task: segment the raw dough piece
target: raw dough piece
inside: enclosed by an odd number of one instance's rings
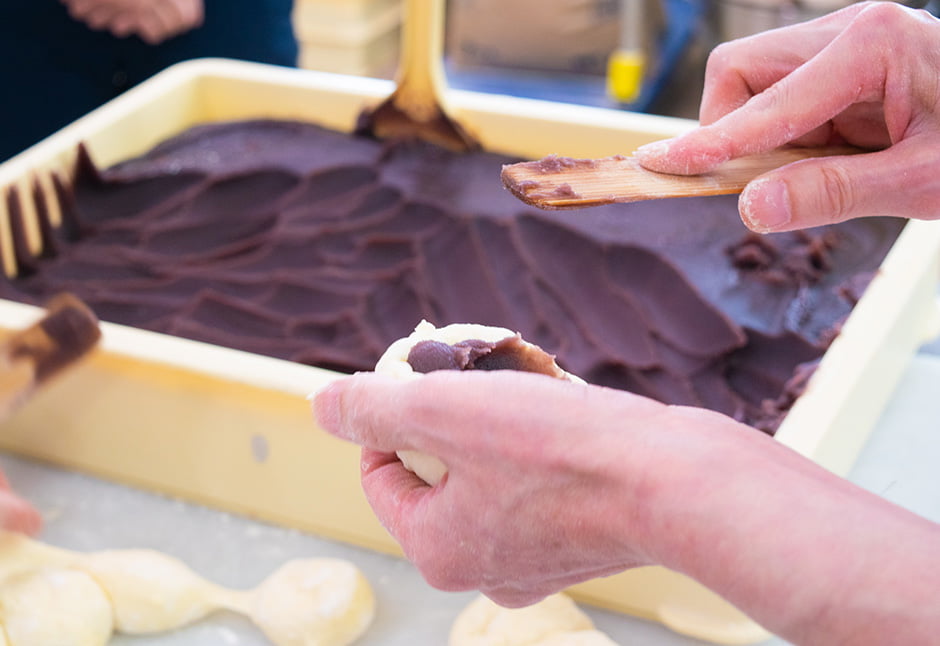
[[[345,646],[359,637],[371,623],[375,612],[374,597],[369,583],[355,566],[343,559],[322,559],[291,560],[268,577],[252,594],[249,611],[251,618],[276,646]]]
[[[592,621],[567,595],[559,593],[548,597],[540,602],[524,608],[512,609],[503,608],[482,595],[469,604],[456,619],[450,633],[449,646],[617,646],[614,642],[595,629]]]
[[[5,630],[8,646],[105,646],[110,640],[113,630],[112,607],[106,594],[94,579],[86,573],[78,570],[50,567],[16,573],[0,582],[0,622]]]
[[[296,559],[287,562],[252,590],[231,590],[203,579],[177,558],[154,550],[116,550],[85,553],[62,549],[10,532],[0,532],[0,625],[8,625],[8,635],[0,628],[0,646],[94,646],[107,643],[112,630],[134,634],[165,632],[194,622],[217,609],[227,609],[248,616],[276,646],[346,646],[362,634],[374,618],[374,597],[369,583],[353,563],[337,559]],[[43,632],[14,640],[35,624]],[[102,630],[98,617],[106,618],[106,637],[93,641]],[[71,627],[76,620],[81,629]],[[88,616],[87,621],[74,618]]]
[[[421,341],[436,341],[453,345],[469,340],[478,340],[495,343],[517,335],[517,333],[506,328],[473,324],[453,324],[438,328],[426,321],[421,321],[410,335],[392,343],[376,364],[375,372],[405,379],[414,379],[423,375],[414,371],[408,360],[411,349]],[[435,485],[440,482],[448,468],[437,458],[412,450],[401,450],[396,453],[406,468],[412,471],[428,484]],[[584,384],[582,379],[563,370],[556,365],[556,377]],[[541,352],[538,346],[522,341],[526,345]]]
[[[138,549],[94,552],[82,558],[79,567],[91,574],[108,594],[114,607],[115,627],[117,631],[129,634],[145,634],[169,631],[199,620],[214,610],[214,586],[198,576],[179,560],[169,555],[151,550]]]
[[[558,633],[544,640],[538,642],[532,646],[617,646],[617,644],[606,635],[598,630],[586,630],[582,631],[577,631]]]
[[[27,572],[41,568],[55,566],[69,568],[74,564],[74,558],[67,553],[56,549],[34,540],[21,533],[10,531],[0,531],[0,581],[18,573]]]

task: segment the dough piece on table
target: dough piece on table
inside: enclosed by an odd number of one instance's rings
[[[595,630],[592,620],[566,594],[560,593],[548,597],[538,603],[524,608],[514,609],[503,608],[482,595],[469,604],[458,616],[452,627],[448,646],[617,646],[601,633]]]
[[[90,574],[109,595],[114,609],[115,630],[128,634],[147,634],[169,631],[199,620],[218,607],[214,602],[213,585],[201,578],[175,557],[153,550],[135,549],[93,552],[82,558],[79,567]]]
[[[584,630],[558,633],[533,645],[534,646],[617,646],[616,642],[612,641],[607,635],[597,630]]]
[[[0,582],[0,620],[9,646],[106,646],[113,633],[113,610],[107,595],[97,582],[87,573],[77,570],[51,567],[16,573]]]
[[[75,559],[69,554],[34,540],[19,532],[7,531],[0,531],[0,581],[19,573],[30,571],[45,567],[56,566],[62,568],[72,568],[75,564]]]
[[[368,581],[352,563],[338,559],[297,559],[287,562],[252,590],[232,590],[203,579],[175,556],[148,549],[124,549],[87,553],[67,551],[11,533],[0,532],[0,625],[8,624],[7,634],[0,628],[0,646],[94,646],[107,643],[113,630],[129,634],[150,634],[170,631],[196,621],[221,608],[247,615],[277,646],[346,646],[365,631],[374,617],[374,597]],[[54,586],[64,577],[78,582],[64,592]],[[105,637],[95,642],[99,631],[98,615],[106,619]],[[78,622],[83,630],[70,627],[76,616],[89,616],[88,623]],[[26,632],[33,622],[43,630],[35,635]]]
[[[249,614],[254,622],[276,646],[346,646],[363,634],[374,618],[375,602],[371,587],[361,572],[352,563],[339,559],[320,558],[316,559],[296,559],[286,563],[262,582],[251,594]]]
[[[519,334],[506,328],[473,324],[453,324],[438,328],[426,321],[421,321],[410,335],[392,343],[376,364],[375,372],[405,379],[413,379],[422,376],[423,372],[417,372],[409,361],[413,350],[423,342],[434,342],[451,346],[456,346],[479,340],[485,344],[504,344],[510,353],[523,356],[520,369],[547,374],[557,378],[584,384],[582,379],[563,370],[555,363],[554,356],[547,353],[536,345],[523,340]],[[437,485],[447,472],[447,467],[438,458],[410,450],[400,450],[397,454],[402,463],[428,484]],[[474,369],[455,367],[452,369]]]

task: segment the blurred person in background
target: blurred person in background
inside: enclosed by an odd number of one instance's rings
[[[5,98],[0,109],[0,163],[174,63],[201,57],[223,57],[288,66],[296,65],[298,49],[291,18],[293,0],[3,0],[0,7],[0,78]]]

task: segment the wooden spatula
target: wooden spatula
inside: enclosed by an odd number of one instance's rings
[[[72,294],[64,293],[52,298],[43,317],[25,329],[17,331],[0,344],[0,422],[8,418],[38,390],[63,371],[75,364],[96,346],[101,336],[98,319],[88,306]]]
[[[751,180],[768,171],[799,160],[814,157],[854,154],[864,151],[856,148],[839,146],[811,148],[782,148],[763,154],[735,159],[706,174],[686,176],[659,173],[643,169],[635,158],[621,155],[598,159],[574,159],[565,157],[549,156],[537,161],[523,162],[503,166],[501,175],[503,183],[514,195],[524,202],[543,209],[559,209],[580,208],[620,202],[630,202],[665,198],[715,195],[739,193]]]
[[[442,65],[444,0],[405,0],[400,56],[395,91],[374,109],[362,113],[357,128],[357,133],[371,135],[381,139],[399,139],[418,138],[455,151],[465,151],[479,148],[477,141],[458,123],[448,115],[443,102],[444,75]]]

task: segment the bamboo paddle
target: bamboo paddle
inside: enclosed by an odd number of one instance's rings
[[[448,115],[443,102],[444,75],[442,66],[444,7],[444,0],[407,0],[404,4],[400,59],[396,79],[396,88],[392,94],[374,109],[366,111],[360,116],[357,133],[371,135],[381,139],[401,139],[418,138],[458,152],[479,149],[479,144],[463,127]]]
[[[575,159],[551,155],[540,160],[504,165],[501,175],[503,184],[517,197],[524,202],[543,209],[567,209],[655,199],[740,193],[750,181],[766,172],[799,160],[816,157],[854,154],[864,151],[850,147],[820,147],[816,148],[781,148],[767,153],[730,160],[710,173],[686,176],[659,173],[642,168],[635,158],[620,155],[598,159]]]

